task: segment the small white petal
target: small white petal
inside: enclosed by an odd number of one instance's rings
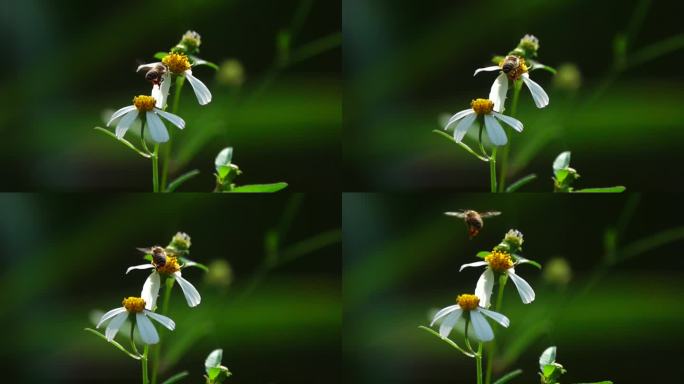
[[[510,324],[510,320],[505,316],[497,312],[482,308],[479,308],[479,311],[486,316],[494,320],[498,323],[504,327],[508,327]]]
[[[178,116],[160,109],[155,109],[155,112],[182,130],[185,126],[185,121],[181,118]]]
[[[125,134],[130,127],[138,116],[138,110],[136,109],[129,112],[123,116],[117,125],[115,130],[115,134],[118,140],[122,139]]]
[[[99,328],[104,322],[117,315],[127,310],[123,307],[119,307],[111,310],[104,314],[96,326],[96,328]]]
[[[450,125],[454,123],[468,115],[473,114],[475,113],[473,109],[471,108],[469,109],[463,110],[458,112],[452,116],[450,118],[447,123],[444,127],[445,130],[449,128]]]
[[[483,342],[492,340],[494,337],[493,330],[484,317],[477,308],[470,312],[470,318],[474,335],[478,339]]]
[[[521,77],[523,81],[527,86],[531,94],[536,106],[539,108],[543,108],[549,104],[549,97],[541,86],[529,78],[529,73],[524,73]]]
[[[186,299],[187,303],[190,307],[194,307],[201,303],[201,297],[199,293],[192,284],[182,277],[180,271],[175,273],[174,272],[175,277],[179,284],[183,292]]]
[[[170,87],[171,85],[171,77],[168,72],[162,75],[162,79],[161,84],[154,84],[151,95],[155,100],[155,107],[162,109],[166,106]]]
[[[491,66],[487,67],[479,68],[475,71],[474,76],[478,74],[479,72],[488,71],[497,71],[501,69],[499,66]]]
[[[461,265],[459,272],[468,267],[475,267],[484,266],[488,264],[486,261],[478,261],[476,262],[470,263]]]
[[[437,312],[434,316],[430,325],[431,326],[432,326],[441,318],[447,315],[455,310],[460,309],[460,307],[457,303],[456,305],[453,305],[443,308]]]
[[[204,83],[200,81],[200,80],[193,76],[191,70],[185,71],[185,76],[190,83],[194,91],[198,101],[200,105],[206,105],[212,100],[212,96],[209,90]]]
[[[461,316],[463,311],[459,307],[459,309],[453,312],[448,316],[446,318],[442,323],[439,328],[439,332],[442,337],[447,337]]]
[[[148,311],[150,310],[145,310],[145,314],[149,317],[155,320],[161,324],[168,329],[173,331],[175,328],[175,322],[171,319],[170,318],[154,312]]]
[[[480,300],[479,305],[487,309],[491,304],[491,297],[493,289],[495,277],[493,272],[491,269],[487,268],[483,274],[479,278],[476,285],[475,294]]]
[[[505,132],[500,124],[495,117],[489,114],[484,116],[485,120],[485,126],[487,134],[490,140],[494,145],[499,146],[504,146],[507,142],[507,138]]]
[[[130,267],[127,269],[126,274],[127,274],[132,270],[141,270],[153,268],[155,267],[150,263],[148,263],[146,264],[138,265]]]
[[[115,317],[112,320],[107,327],[105,331],[105,336],[108,341],[112,341],[125,321],[128,317],[128,313],[124,309],[124,313],[120,313]]]
[[[520,277],[516,275],[513,268],[512,268],[508,270],[507,269],[507,273],[515,285],[517,289],[523,303],[528,304],[535,300],[535,293],[532,288],[525,280]]]
[[[161,284],[160,280],[160,276],[157,271],[153,271],[148,277],[144,283],[141,293],[141,297],[145,302],[145,308],[152,311],[155,307]]]
[[[155,344],[159,342],[159,337],[157,332],[149,318],[143,313],[136,313],[136,322],[142,341],[146,344]]]
[[[152,140],[158,143],[162,143],[168,141],[169,139],[168,131],[159,117],[153,111],[147,111],[146,116],[147,124],[149,128],[150,136]]]
[[[488,97],[494,104],[493,110],[497,112],[504,112],[504,106],[508,89],[508,78],[506,74],[502,72],[496,79],[493,84],[490,90],[489,97]]]
[[[478,116],[474,113],[463,117],[457,125],[454,131],[454,138],[457,142],[461,142],[468,130],[473,124]]]
[[[493,115],[498,119],[502,121],[510,126],[515,130],[519,132],[523,132],[523,123],[518,120],[510,116],[504,115],[497,112],[492,112]]]
[[[107,122],[107,126],[110,126],[114,120],[133,110],[137,109],[136,108],[135,106],[131,105],[132,106],[127,106],[120,109],[113,113],[108,123]]]
[[[156,62],[154,63],[150,63],[141,65],[137,68],[136,72],[138,72],[142,70],[149,70],[155,67],[156,65],[161,64],[163,63],[159,62]]]

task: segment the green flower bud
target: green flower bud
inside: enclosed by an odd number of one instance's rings
[[[539,40],[535,36],[530,34],[526,34],[520,41],[518,48],[519,48],[527,52],[531,57],[536,57],[539,46]]]
[[[179,45],[184,46],[188,53],[193,54],[199,52],[199,47],[201,44],[201,37],[198,33],[194,31],[188,30],[182,37]]]
[[[175,249],[179,251],[186,251],[190,249],[191,243],[191,239],[189,235],[183,232],[177,232],[172,239],[170,246]]]
[[[522,249],[523,238],[523,234],[519,231],[514,229],[510,229],[506,234],[504,238],[503,242],[509,245],[509,247],[515,250],[519,250]]]

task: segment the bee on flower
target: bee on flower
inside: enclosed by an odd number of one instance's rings
[[[510,323],[509,319],[505,316],[497,312],[489,310],[480,305],[480,299],[477,294],[463,294],[458,296],[456,300],[457,304],[445,307],[436,313],[430,325],[433,326],[437,321],[442,320],[439,329],[439,333],[442,337],[446,338],[460,319],[465,319],[467,326],[472,326],[472,334],[479,340],[484,342],[492,340],[494,337],[493,330],[485,318],[485,316],[490,318],[504,327],[508,327]]]
[[[185,128],[185,121],[177,115],[164,111],[155,105],[156,101],[154,97],[145,95],[140,95],[133,98],[133,105],[124,107],[116,111],[111,117],[106,126],[110,126],[116,119],[120,119],[115,129],[115,134],[118,139],[122,139],[126,132],[138,117],[143,121],[147,122],[149,128],[150,136],[153,141],[159,143],[169,141],[169,134],[164,124],[160,118],[160,116],[172,123],[180,129]]]
[[[512,117],[504,115],[496,111],[495,104],[491,99],[479,99],[472,100],[470,109],[459,111],[450,118],[444,129],[448,129],[451,125],[456,124],[453,135],[456,142],[461,142],[469,129],[473,126],[476,121],[481,129],[483,123],[487,134],[493,145],[500,146],[506,145],[508,140],[505,132],[499,121],[504,122],[518,132],[522,132],[523,128],[523,124],[518,120]]]
[[[162,61],[140,65],[136,71],[147,71],[146,76],[153,85],[152,94],[157,100],[157,108],[164,108],[169,92],[171,75],[182,76],[186,78],[190,84],[200,105],[205,105],[212,101],[212,94],[203,82],[196,78],[193,74],[191,69],[192,65],[187,55],[179,51],[170,53],[163,57]],[[155,71],[159,73],[159,76],[152,76],[148,78],[149,71]],[[164,70],[159,70],[162,66]]]
[[[159,342],[159,336],[150,318],[158,322],[171,331],[175,330],[175,324],[173,320],[168,317],[155,313],[146,308],[146,301],[140,297],[127,297],[123,299],[122,306],[111,310],[105,313],[101,318],[96,328],[100,328],[104,323],[111,319],[105,331],[105,336],[108,341],[112,341],[128,317],[134,315],[134,320],[142,340],[146,344],[155,344]]]

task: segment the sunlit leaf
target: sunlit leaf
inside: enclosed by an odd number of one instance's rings
[[[139,149],[131,143],[124,138],[118,139],[114,133],[104,128],[100,127],[94,127],[95,130],[103,133],[112,138],[116,141],[124,145],[135,152],[143,157],[148,158],[152,156]]]
[[[481,251],[476,254],[476,257],[480,258],[484,258],[483,259],[491,254],[491,252],[489,251]]]
[[[621,186],[613,186],[615,187],[593,188],[588,188],[576,190],[575,189],[574,193],[621,193],[625,191],[627,187]]]
[[[154,58],[161,60],[168,55],[168,52],[158,52],[154,54]]]
[[[278,183],[262,184],[257,184],[245,185],[233,188],[230,192],[233,193],[271,193],[279,191],[286,188],[288,184],[284,182],[276,182]]]
[[[563,152],[557,156],[553,163],[553,170],[556,171],[563,169],[568,168],[570,164],[571,155],[571,151],[566,151],[564,152]]]

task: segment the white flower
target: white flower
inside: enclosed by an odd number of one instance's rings
[[[484,308],[479,306],[480,298],[476,295],[465,294],[457,296],[457,304],[446,307],[437,312],[433,318],[431,325],[432,326],[439,320],[443,318],[439,330],[441,337],[447,337],[460,318],[464,318],[468,319],[475,337],[481,341],[489,341],[493,339],[494,335],[491,327],[483,316],[486,316],[492,319],[504,327],[508,327],[510,323],[509,319],[505,316],[499,313]]]
[[[152,96],[158,99],[157,107],[162,108],[165,106],[170,86],[170,75],[175,74],[179,76],[184,76],[188,81],[192,87],[198,101],[200,105],[205,105],[212,101],[212,94],[203,82],[193,76],[190,63],[186,55],[178,53],[170,53],[162,59],[162,62],[158,62],[146,64],[139,66],[137,71],[144,70],[150,70],[156,68],[161,65],[165,68],[164,72],[159,81],[153,81],[153,85]]]
[[[539,108],[543,108],[549,104],[549,97],[540,85],[530,79],[525,59],[514,55],[509,55],[503,60],[499,66],[492,66],[476,69],[474,76],[483,71],[500,71],[499,75],[494,82],[490,90],[489,99],[494,102],[494,110],[498,112],[503,112],[508,86],[509,79],[513,81],[521,79],[530,91],[535,104]]]
[[[454,130],[454,139],[460,143],[470,127],[471,127],[478,117],[483,116],[485,129],[490,140],[494,145],[501,146],[507,144],[507,137],[503,128],[498,120],[504,122],[518,132],[522,132],[523,128],[523,124],[518,120],[512,117],[504,115],[494,110],[494,104],[491,100],[485,99],[476,99],[471,101],[471,109],[464,110],[456,113],[450,118],[445,127],[445,131],[453,124],[458,122]]]
[[[140,113],[144,113],[145,120],[149,129],[151,139],[155,142],[161,143],[169,140],[168,132],[159,115],[181,129],[185,128],[185,123],[183,119],[176,115],[163,111],[155,106],[155,98],[144,95],[140,95],[133,98],[133,105],[124,107],[116,111],[111,117],[107,125],[110,126],[114,120],[121,118],[116,126],[115,133],[117,138],[121,139],[139,115]]]
[[[491,296],[495,279],[495,272],[500,273],[505,273],[512,281],[516,287],[521,299],[524,304],[530,304],[535,298],[535,293],[530,285],[523,279],[515,274],[514,265],[530,262],[523,258],[518,258],[514,263],[509,253],[496,250],[484,258],[486,260],[462,265],[460,271],[467,267],[472,267],[487,266],[484,272],[477,281],[475,293],[481,300],[482,307],[488,308],[491,304]]]
[[[122,307],[116,308],[109,311],[103,315],[96,327],[97,329],[105,322],[111,319],[105,331],[105,336],[108,341],[112,341],[127,318],[131,315],[135,314],[135,322],[139,331],[142,341],[146,344],[155,344],[159,342],[159,337],[155,328],[149,318],[151,318],[158,322],[170,330],[175,330],[175,324],[173,320],[165,316],[153,312],[145,308],[145,303],[144,299],[137,297],[126,297],[122,303]]]
[[[150,250],[153,256],[153,262],[145,264],[129,267],[126,272],[126,274],[135,269],[155,269],[146,280],[143,286],[141,297],[145,300],[147,309],[152,310],[155,308],[158,295],[161,284],[161,274],[175,279],[183,292],[187,303],[190,307],[194,307],[201,303],[201,297],[196,288],[181,275],[181,270],[182,266],[179,265],[176,257],[168,256],[162,247],[154,247]]]

